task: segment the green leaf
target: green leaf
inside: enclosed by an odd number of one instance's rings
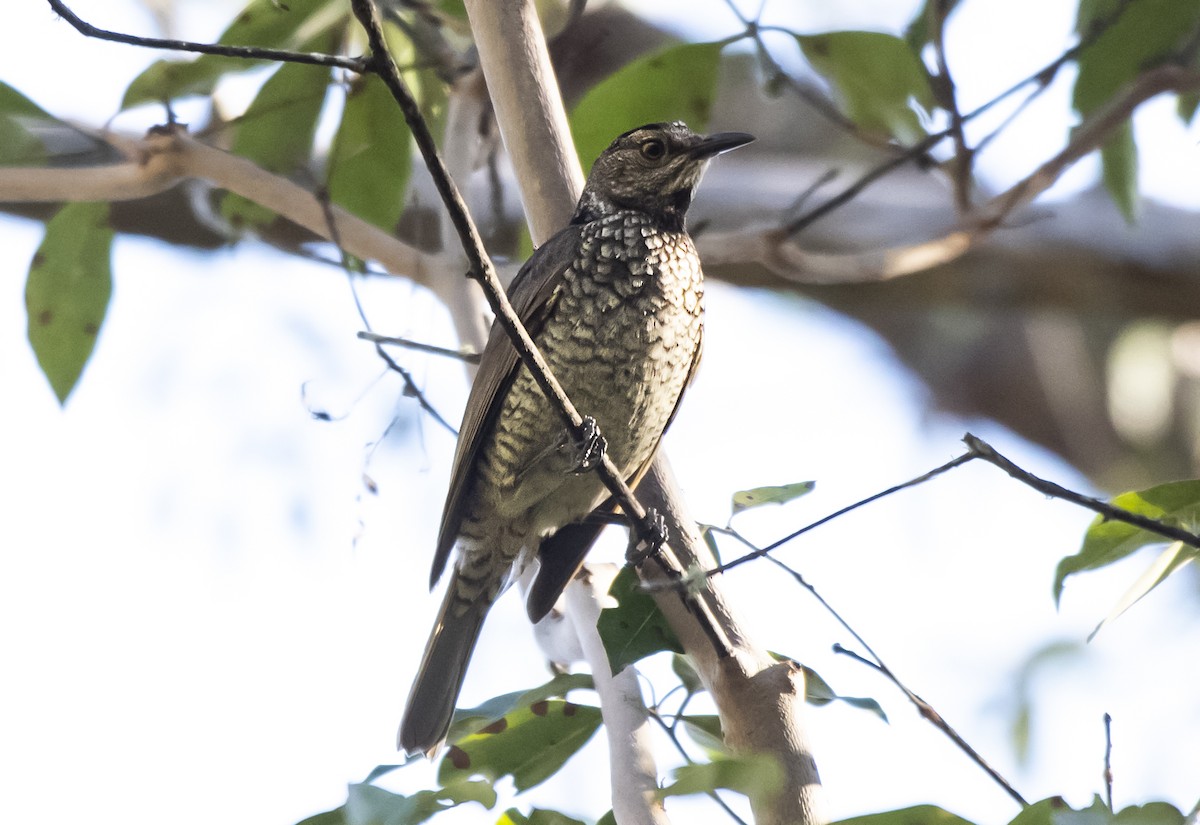
[[[1130,587],[1122,596],[1106,617],[1097,626],[1088,637],[1089,643],[1104,626],[1117,618],[1174,572],[1200,557],[1200,551],[1181,542],[1174,542],[1164,549],[1146,571]]]
[[[721,566],[721,560],[719,546],[711,525],[701,525],[700,530],[701,536],[712,555],[714,565]]]
[[[516,809],[512,808],[506,811],[497,822],[497,825],[586,825],[583,821],[572,818],[558,812],[545,809],[532,809],[527,817]]]
[[[270,172],[290,173],[303,165],[310,157],[318,119],[324,103],[330,78],[329,70],[323,67],[289,63],[281,66],[263,85],[245,113],[238,120],[232,147],[233,153],[246,158]],[[236,226],[246,225],[255,226],[267,223],[274,217],[274,213],[239,195],[229,194],[222,200],[221,214]],[[309,44],[314,48],[328,48],[333,42],[328,34]]]
[[[973,825],[968,821],[933,805],[920,805],[892,811],[865,815],[842,820],[836,825]]]
[[[876,700],[865,697],[848,697],[837,694],[817,672],[806,666],[800,665],[805,677],[805,686],[806,690],[805,701],[809,704],[816,706],[823,706],[835,701],[839,701],[859,709],[869,711],[886,723],[888,719],[880,704]]]
[[[596,825],[618,825],[615,816],[614,812],[610,810],[598,820]]]
[[[715,760],[730,754],[729,748],[725,743],[719,716],[710,714],[693,714],[684,716],[682,720],[683,726],[692,740],[703,749],[710,760]]]
[[[1075,641],[1055,641],[1044,645],[1030,655],[1022,664],[1011,681],[1011,695],[1014,705],[1013,719],[1010,730],[1016,756],[1019,764],[1026,764],[1029,757],[1029,746],[1032,733],[1035,689],[1035,683],[1046,668],[1078,655],[1083,651],[1082,645]]]
[[[934,32],[930,31],[930,8],[936,4],[942,6],[942,13],[947,19],[958,4],[959,0],[926,0],[917,12],[905,31],[904,39],[914,53],[919,55],[926,46],[932,42]]]
[[[672,657],[672,670],[678,677],[689,694],[700,692],[705,689],[702,681],[698,673],[693,667],[685,654],[675,653]]]
[[[557,772],[567,760],[589,740],[601,723],[600,708],[556,700],[546,700],[516,710],[479,732],[463,737],[450,747],[439,766],[438,781],[445,784],[479,774],[493,781],[510,774],[518,792],[537,785]]]
[[[1182,122],[1186,125],[1190,125],[1200,107],[1200,93],[1187,93],[1179,95],[1177,102],[1177,112]]]
[[[377,75],[366,75],[357,79],[351,86],[330,154],[327,187],[332,201],[367,221],[388,231],[393,229],[400,215],[411,170],[411,143],[403,115],[383,81]]]
[[[30,131],[28,127],[49,123],[59,122],[11,86],[0,81],[0,164],[33,165],[45,159],[47,153],[41,141]]]
[[[316,814],[301,821],[296,825],[347,825],[345,806],[341,806],[332,810]]]
[[[661,798],[672,796],[711,792],[722,788],[742,793],[753,800],[762,799],[767,800],[781,790],[783,779],[783,770],[775,758],[764,753],[737,757],[725,756],[708,763],[685,765],[675,770],[673,783],[659,790],[657,795]]]
[[[252,0],[224,32],[218,41],[220,45],[255,46],[262,48],[300,49],[305,42],[343,25],[347,17],[341,0],[289,0],[285,3],[278,0]],[[129,84],[120,107],[126,109],[146,102],[161,102],[184,96],[211,94],[224,74],[248,71],[262,66],[265,61],[209,55],[203,55],[192,61],[160,60],[152,64]]]
[[[1133,80],[1143,71],[1172,57],[1195,33],[1200,21],[1200,4],[1175,0],[1140,0],[1126,5],[1119,17],[1078,55],[1079,70],[1073,92],[1073,106],[1085,116],[1107,103],[1118,90]],[[1122,0],[1081,0],[1078,11],[1077,29],[1085,34],[1095,20],[1108,19]]]
[[[465,736],[476,732],[498,721],[517,709],[525,709],[552,697],[566,697],[569,691],[580,689],[595,689],[591,674],[560,674],[546,683],[531,689],[497,696],[474,708],[456,710],[447,738],[448,742],[452,744]]]
[[[427,820],[436,814],[465,803],[475,802],[490,810],[495,806],[497,799],[495,790],[489,782],[461,780],[449,783],[435,790],[422,790],[408,796],[397,794],[369,784],[352,784],[349,788],[347,803],[341,808],[305,820],[301,825],[389,825],[416,825]]]
[[[640,587],[636,572],[632,567],[626,566],[619,572],[608,593],[618,601],[617,607],[602,609],[597,628],[605,647],[613,675],[617,674],[627,666],[653,653],[668,650],[678,653],[685,652],[653,598]]]
[[[1113,563],[1148,545],[1165,544],[1170,540],[1158,534],[1118,521],[1109,521],[1098,515],[1089,526],[1079,553],[1061,559],[1056,570],[1053,590],[1056,606],[1060,601],[1065,579],[1070,575],[1083,571],[1098,569]],[[1174,526],[1192,530],[1200,521],[1200,480],[1187,480],[1159,485],[1146,490],[1122,493],[1109,501],[1110,505]]]
[[[108,222],[109,209],[107,203],[73,203],[65,206],[47,223],[44,238],[32,260],[26,284],[26,302],[29,340],[42,370],[62,405],[75,386],[93,350],[111,295],[111,249],[114,233]]]
[[[1135,224],[1139,202],[1138,193],[1138,153],[1131,122],[1126,122],[1117,127],[1101,148],[1102,174],[1105,187],[1114,202],[1130,225]]]
[[[1140,806],[1130,806],[1114,814],[1097,794],[1088,808],[1077,810],[1073,809],[1060,797],[1051,797],[1028,806],[1011,821],[1010,825],[1180,825],[1184,820],[1183,814],[1172,805],[1161,802],[1153,802]]]
[[[807,494],[815,488],[815,481],[805,481],[779,486],[766,486],[735,492],[732,497],[732,514],[736,515],[742,511],[766,504],[783,504]]]
[[[877,32],[841,31],[815,35],[796,35],[796,40],[809,64],[829,82],[840,99],[846,115],[863,129],[889,135],[902,142],[914,142],[926,135],[916,108],[927,114],[935,107],[935,99],[928,73],[915,51],[901,38]]]
[[[1120,90],[1144,71],[1171,58],[1193,37],[1200,22],[1200,3],[1175,0],[1140,0],[1125,5],[1120,15],[1078,55],[1078,71],[1073,92],[1073,106],[1085,117],[1103,106]],[[1116,204],[1128,221],[1133,221],[1138,188],[1137,151],[1131,127],[1127,122],[1102,148],[1102,161],[1105,186]],[[1076,28],[1084,37],[1096,21],[1109,19],[1118,6],[1118,0],[1080,0]]]
[[[577,151],[586,171],[617,134],[654,122],[682,120],[697,132],[703,132],[707,126],[715,93],[720,53],[728,41],[678,45],[634,61],[601,81],[582,98],[570,115],[570,123]]]

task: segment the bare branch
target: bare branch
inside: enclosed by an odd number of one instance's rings
[[[934,88],[940,103],[950,115],[949,132],[953,140],[955,149],[951,164],[951,179],[954,186],[955,204],[960,214],[970,210],[971,182],[974,151],[967,145],[964,132],[964,118],[958,106],[955,84],[946,59],[944,36],[948,3],[944,0],[938,0],[926,6],[929,30],[933,33],[932,41],[939,74],[934,79]]]
[[[816,253],[804,250],[788,234],[792,227],[705,233],[695,240],[705,263],[731,265],[752,261],[759,263],[779,277],[792,283],[823,285],[882,281],[913,274],[956,259],[1003,227],[1014,212],[1026,206],[1056,182],[1075,162],[1102,146],[1115,129],[1128,120],[1137,107],[1164,92],[1184,93],[1200,90],[1200,72],[1167,65],[1147,71],[1081,124],[1065,147],[1016,184],[979,207],[955,229],[937,239],[899,247],[848,254]]]
[[[318,53],[309,53],[256,47],[215,44],[140,36],[107,30],[94,26],[78,17],[62,0],[47,0],[52,9],[84,36],[140,47],[197,53],[243,59],[288,62],[347,69],[359,73],[363,73],[367,60],[361,57],[356,58]]]
[[[400,337],[387,336],[368,331],[361,331],[357,334],[358,338],[378,344],[394,345],[414,350],[456,359],[476,366],[480,360],[480,354],[476,353],[440,347]]]

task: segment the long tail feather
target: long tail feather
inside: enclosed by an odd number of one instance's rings
[[[484,620],[490,607],[490,601],[483,599],[468,605],[463,613],[463,602],[456,595],[457,571],[451,581],[438,618],[430,635],[418,674],[411,689],[406,709],[398,734],[398,748],[409,754],[423,753],[432,756],[442,744],[448,731],[469,662]]]

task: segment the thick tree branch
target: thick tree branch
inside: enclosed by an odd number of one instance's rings
[[[119,201],[137,199],[168,190],[186,180],[200,180],[245,197],[272,210],[319,237],[332,241],[331,220],[344,250],[361,259],[377,261],[391,273],[402,275],[435,289],[438,259],[403,243],[390,234],[333,204],[326,208],[314,193],[281,176],[268,172],[251,161],[207,145],[187,135],[182,126],[154,128],[142,141],[107,135],[103,137],[130,159],[123,163],[83,168],[0,168],[0,202],[26,202]]]

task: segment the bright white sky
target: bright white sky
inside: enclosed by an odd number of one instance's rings
[[[0,407],[0,657],[8,674],[0,715],[0,806],[12,821],[286,825],[345,800],[344,786],[394,758],[394,730],[436,603],[424,585],[453,444],[448,436],[418,417],[391,377],[358,400],[380,370],[370,350],[353,338],[359,325],[345,280],[330,269],[282,259],[254,245],[190,256],[151,242],[122,238],[116,246],[114,299],[94,357],[65,411],[58,409],[25,340],[24,274],[41,235],[33,222],[3,218],[0,229],[0,362],[9,400]],[[1016,670],[1035,649],[1054,640],[1081,641],[1148,559],[1071,583],[1059,614],[1049,598],[1054,564],[1077,547],[1089,515],[1018,486],[982,465],[891,499],[814,533],[783,554],[860,630],[888,662],[1032,800],[1057,793],[1082,806],[1101,788],[1102,713],[1114,714],[1117,805],[1164,799],[1186,809],[1195,802],[1200,719],[1191,652],[1200,648],[1194,598],[1181,581],[1169,583],[1079,653],[1035,678],[1034,763],[1017,768],[1008,738]],[[969,428],[1037,473],[1081,488],[1078,474],[996,426],[929,413],[923,394],[877,338],[817,305],[712,285],[705,365],[667,444],[697,517],[723,523],[730,493],[743,487],[815,478],[818,491],[792,506],[742,516],[739,525],[764,542],[863,496],[925,471],[960,452],[959,437]],[[764,564],[728,576],[724,586],[766,645],[806,661],[843,693],[877,697],[893,723],[840,707],[811,713],[816,751],[835,818],[929,801],[988,825],[1016,814],[1008,799],[881,680],[828,648],[852,640],[796,588]],[[0,75],[56,114],[99,125],[114,113],[125,81],[156,55],[79,38],[36,0],[21,0],[5,12],[12,38],[0,55]],[[1037,3],[1046,26],[1027,27],[1032,12],[975,0],[963,9],[959,79],[965,94],[984,95],[1052,58],[1070,21],[1066,3]],[[515,596],[493,613],[476,657],[463,702],[529,685],[543,673]],[[431,297],[401,282],[374,282],[361,291],[375,328],[437,343],[453,343],[445,316]],[[586,818],[606,811],[602,741],[569,768],[571,777],[521,797]],[[466,392],[458,368],[412,355],[407,360],[437,406],[455,419]],[[127,2],[79,1],[78,10],[94,23],[146,32],[151,24]],[[230,13],[196,5],[179,35],[211,39]],[[863,3],[860,18],[795,24],[897,26],[910,13]],[[1019,165],[1062,138],[1066,123],[1045,122],[1022,133],[1030,144]],[[395,414],[400,422],[366,468],[381,490],[373,497],[363,487],[364,456]],[[1144,152],[1143,174],[1158,195],[1157,163],[1192,138]],[[349,416],[335,423],[314,422],[299,397],[306,381],[311,405]],[[432,772],[418,767],[396,777],[396,788],[422,788]],[[722,5],[713,3],[712,33],[726,35],[734,24]],[[720,812],[699,806],[676,820],[723,822]],[[494,822],[476,807],[437,821]]]

